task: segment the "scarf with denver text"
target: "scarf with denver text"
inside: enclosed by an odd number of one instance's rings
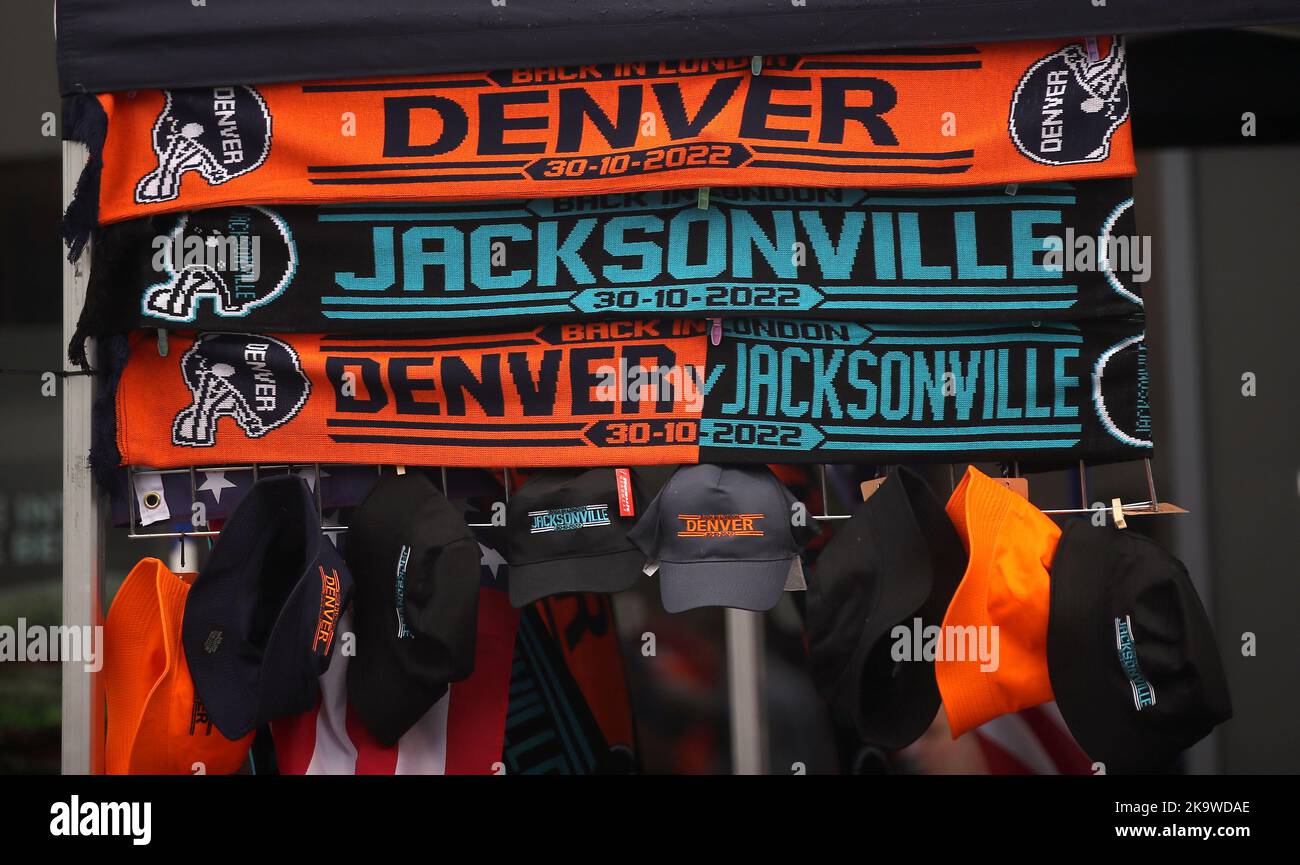
[[[172,337],[170,352],[161,357],[151,334],[137,332],[116,394],[118,447],[124,462],[158,467],[284,462],[482,466],[631,465],[707,462],[844,462],[1120,460],[1149,453],[1151,424],[1142,323],[1137,319],[1106,319],[1083,323],[931,325],[869,324],[792,319],[728,319],[715,346],[705,321],[642,319],[549,325],[488,335],[415,339],[214,333]]]
[[[242,85],[104,94],[79,109],[99,112],[108,126],[82,118],[68,126],[104,134],[98,214],[104,224],[154,213],[236,204],[524,198],[688,187],[773,184],[854,187],[966,186],[1124,176],[1134,173],[1124,46],[1119,39],[1051,40],[898,52],[889,56],[845,54],[771,57],[752,75],[750,58],[635,62],[301,84]]]

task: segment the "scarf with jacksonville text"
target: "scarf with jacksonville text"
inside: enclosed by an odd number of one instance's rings
[[[849,323],[796,319],[728,319],[715,346],[703,320],[640,319],[548,325],[526,330],[417,339],[215,333],[173,337],[165,357],[151,335],[137,332],[116,395],[118,444],[123,462],[161,467],[286,462],[491,466],[632,465],[707,462],[847,462],[1117,460],[1148,454],[1151,446],[1146,357],[1140,319],[1109,319],[1080,323],[930,325]]]
[[[651,191],[616,195],[459,204],[231,207],[152,217],[104,227],[97,236],[89,289],[74,347],[85,337],[140,328],[415,335],[567,320],[649,316],[782,316],[890,322],[957,322],[1082,319],[1141,312],[1139,289],[1150,263],[1135,233],[1130,181],[1119,179],[965,190],[869,191],[858,189],[761,187],[714,189],[704,210],[691,190]]]

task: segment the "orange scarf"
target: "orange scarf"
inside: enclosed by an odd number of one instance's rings
[[[769,57],[755,76],[748,59],[640,62],[326,83],[222,87],[100,95],[108,121],[98,213],[104,223],[161,212],[234,204],[476,199],[596,194],[685,187],[756,185],[867,187],[967,186],[1121,176],[1134,173],[1124,48],[1119,40],[1057,40],[867,55]]]
[[[486,334],[411,339],[215,333],[171,337],[169,354],[160,357],[152,334],[137,332],[117,393],[118,444],[126,462],[161,467],[279,462],[322,462],[478,466],[614,465],[710,462],[788,462],[958,460],[1130,459],[1148,452],[1150,423],[1140,322],[1120,320],[1012,325],[900,325],[773,319],[727,319],[714,346],[705,320],[642,320],[545,325]]]

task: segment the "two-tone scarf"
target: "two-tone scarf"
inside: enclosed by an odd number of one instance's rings
[[[107,94],[97,97],[107,121],[98,217],[105,223],[163,212],[236,204],[491,199],[604,194],[687,187],[758,185],[881,187],[970,186],[1125,176],[1134,173],[1124,47],[1117,39],[1007,43],[880,55],[771,56],[754,75],[750,58],[634,62],[302,84],[243,85]]]
[[[99,230],[87,299],[77,338],[140,328],[413,335],[588,318],[765,315],[890,322],[958,322],[1081,319],[1140,312],[1139,285],[1149,264],[1135,235],[1130,181],[1117,179],[975,190],[869,191],[858,189],[765,187],[714,189],[704,210],[692,192],[680,190],[483,203],[220,208],[130,221]]]
[[[935,325],[865,324],[797,319],[729,319],[716,346],[703,320],[641,320],[558,324],[488,335],[407,339],[214,333],[173,337],[169,354],[161,357],[150,335],[137,332],[116,394],[119,448],[124,462],[158,467],[289,462],[494,466],[599,465],[722,462],[907,462],[919,460],[1120,460],[1149,452],[1151,422],[1142,323],[1121,318],[1075,323]]]

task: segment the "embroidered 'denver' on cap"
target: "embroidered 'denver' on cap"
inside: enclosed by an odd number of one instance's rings
[[[966,570],[943,620],[943,651],[936,663],[936,674],[953,739],[995,717],[1053,700],[1046,653],[1050,586],[1048,572],[1061,530],[1029,501],[970,466],[945,507],[969,554]],[[989,661],[979,658],[978,646],[996,647]]]
[[[318,697],[317,677],[328,668],[336,641],[338,620],[350,600],[354,581],[333,544],[322,535],[315,499],[305,480],[296,474],[259,479],[230,517],[190,593],[183,622],[183,647],[196,687],[219,731],[230,737],[241,737],[269,720],[307,710]]]
[[[227,774],[239,771],[245,760],[253,735],[230,740],[216,727],[196,691],[182,647],[182,621],[191,587],[156,558],[144,558],[132,569],[115,595],[105,621],[103,677],[106,707],[105,771],[109,774]]]
[[[1105,764],[1107,772],[1152,771],[1168,768],[1179,752],[1205,737],[1217,725],[1232,717],[1231,700],[1215,636],[1185,566],[1157,544],[1135,532],[1078,520],[1066,527],[1051,567],[1051,615],[1047,641],[1047,662],[1057,703],[1072,734],[1090,757]]]
[[[760,611],[774,607],[785,590],[805,589],[799,552],[816,533],[816,528],[794,522],[796,499],[766,466],[723,466],[707,464],[678,468],[628,536],[647,557],[645,573],[659,575],[663,605],[669,613],[705,606],[720,606]]]

